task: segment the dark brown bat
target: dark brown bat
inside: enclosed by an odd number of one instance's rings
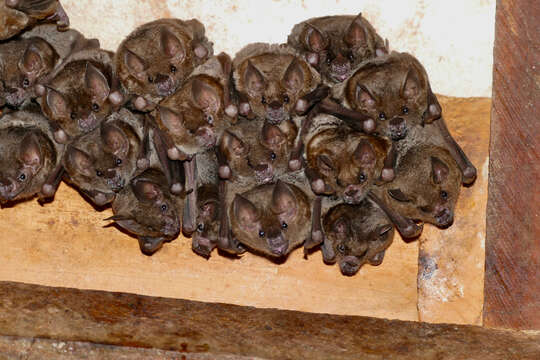
[[[66,144],[72,141],[76,137],[90,132],[99,127],[100,123],[114,110],[109,98],[112,80],[111,53],[97,49],[80,52],[68,62],[63,64],[61,68],[45,86],[44,94],[38,100],[45,115],[51,120],[51,124],[55,127],[55,141]]]
[[[310,235],[311,223],[311,210],[307,195],[294,185],[279,181],[274,184],[261,185],[245,192],[236,194],[229,210],[229,217],[231,221],[232,234],[239,242],[256,252],[275,259],[283,258],[294,249],[302,244]]]
[[[0,40],[6,40],[16,35],[26,28],[30,27],[39,22],[56,22],[58,30],[66,30],[69,26],[69,19],[63,8],[58,0],[0,0]]]
[[[161,248],[164,242],[174,240],[181,231],[182,223],[186,215],[184,211],[184,205],[186,194],[184,190],[184,179],[183,168],[179,161],[167,161],[166,146],[155,129],[147,120],[144,133],[143,149],[144,157],[137,160],[137,167],[140,169],[124,188],[117,194],[112,205],[114,216],[105,220],[114,220],[120,227],[137,236],[141,250],[145,254],[150,255]]]
[[[424,134],[421,130],[414,134],[418,137],[410,140],[415,143],[430,141],[433,136],[439,139],[434,142],[448,149],[458,164],[463,174],[463,184],[471,184],[476,177],[476,170],[462,150],[449,133],[442,117],[442,109],[431,89],[426,71],[417,59],[406,53],[393,52],[389,55],[369,61],[362,65],[341,88],[335,87],[333,97],[342,99],[345,106],[368,115],[372,119],[376,119],[376,129],[377,133],[387,136],[396,142],[409,140],[412,127],[419,126],[431,129]],[[344,119],[351,126],[360,130],[362,125],[350,119]]]
[[[315,194],[333,195],[342,199],[349,204],[357,204],[364,199],[371,187],[381,176],[385,161],[391,147],[391,143],[388,139],[363,134],[352,130],[336,118],[328,115],[321,114],[313,119],[310,129],[307,133],[304,142],[306,146],[305,154],[306,164],[306,174],[310,181]]]
[[[340,204],[330,209],[324,218],[323,222],[326,238],[321,248],[324,261],[328,263],[338,262],[342,274],[349,276],[355,275],[362,266],[367,263],[374,266],[380,265],[383,261],[386,249],[390,246],[393,240],[394,228],[390,220],[382,210],[371,201],[366,199],[357,205]]]
[[[7,105],[11,107],[18,108],[31,98],[35,97],[34,86],[47,75],[52,71],[56,64],[60,61],[60,57],[54,48],[46,41],[37,37],[32,37],[27,39],[18,38],[5,43],[0,43],[0,107]]]
[[[142,111],[152,110],[162,99],[174,93],[197,66],[205,62],[213,53],[212,43],[206,38],[204,25],[195,19],[185,21],[178,19],[162,19],[142,25],[132,32],[120,45],[115,56],[115,68],[119,79],[123,87],[122,91],[114,92],[112,99],[115,103],[121,103],[125,100],[131,99],[135,108]]]
[[[309,99],[316,90],[320,84],[320,76],[308,63],[297,55],[295,50],[285,45],[254,43],[245,47],[237,53],[233,62],[234,71],[233,75],[236,88],[239,93],[239,113],[243,116],[250,118],[256,117],[261,119],[265,119],[272,124],[278,124],[293,117],[297,111],[303,112],[307,110]]]
[[[325,83],[331,85],[342,82],[348,78],[359,64],[368,59],[387,54],[389,49],[381,37],[376,32],[372,25],[360,14],[356,16],[351,15],[333,16],[328,16],[310,19],[295,25],[288,39],[288,43],[302,54],[308,63],[315,67],[320,73]]]
[[[68,181],[85,194],[95,205],[102,206],[113,201],[116,193],[120,191],[131,179],[137,168],[137,161],[142,150],[143,126],[142,118],[133,114],[128,110],[123,108],[118,112],[113,113],[95,130],[78,138],[72,143],[67,146],[66,154],[63,161]]]
[[[99,41],[95,39],[87,39],[77,31],[72,29],[62,32],[58,31],[56,26],[51,24],[42,24],[5,43],[0,43],[0,107],[5,103],[12,107],[19,107],[26,101],[43,93],[45,89],[42,84],[47,82],[54,69],[59,67],[63,61],[79,51],[99,48]]]
[[[53,197],[62,175],[62,169],[60,161],[63,155],[64,147],[52,141],[52,131],[45,117],[39,113],[38,108],[30,107],[24,110],[16,111],[3,116],[0,120],[0,203],[20,200],[32,197],[37,194],[44,198]]]
[[[396,168],[396,176],[393,181],[373,188],[371,198],[379,204],[392,220],[404,238],[417,237],[423,229],[414,222],[419,221],[430,223],[442,228],[446,228],[452,224],[454,216],[454,210],[460,190],[461,180],[461,174],[457,165],[450,153],[444,148],[431,145],[420,145],[410,148],[400,159]]]
[[[221,159],[220,173],[221,177],[246,186],[252,186],[272,182],[288,171],[288,165],[289,155],[294,145],[298,133],[296,125],[289,121],[282,122],[278,125],[273,125],[267,122],[257,121],[250,121],[242,118],[238,123],[225,131],[218,145],[218,154]]]
[[[141,250],[145,255],[150,255],[159,250],[164,242],[174,240],[180,232],[182,215],[182,206],[178,206],[180,198],[171,194],[167,185],[167,176],[157,168],[150,168],[133,178],[118,194],[112,205],[114,216],[105,220],[114,220],[119,226],[138,237]]]
[[[230,73],[226,72],[224,67],[230,68],[230,59],[227,55],[222,53],[217,57],[211,59],[201,67],[197,68],[195,72],[176,93],[168,97],[161,102],[154,114],[159,127],[168,137],[173,144],[168,150],[169,157],[174,160],[184,160],[189,159],[195,155],[214,147],[224,130],[232,123],[236,121],[236,106],[230,102],[228,94]]]

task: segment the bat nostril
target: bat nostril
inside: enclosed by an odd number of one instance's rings
[[[269,105],[270,108],[274,110],[278,110],[282,107],[282,103],[278,101],[272,101]]]
[[[403,118],[399,117],[395,117],[390,121],[390,125],[395,126],[400,126],[405,125],[405,120]]]

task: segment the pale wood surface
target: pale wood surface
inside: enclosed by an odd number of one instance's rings
[[[355,277],[343,277],[337,266],[324,265],[319,251],[305,260],[301,250],[294,251],[285,263],[278,265],[258,256],[247,254],[239,259],[230,259],[214,254],[208,261],[192,253],[189,239],[180,238],[166,245],[151,258],[141,254],[135,239],[113,227],[102,227],[108,223],[101,220],[111,215],[110,209],[98,212],[73,189],[62,183],[54,202],[41,207],[35,200],[0,210],[0,239],[3,250],[0,256],[0,280],[25,282],[53,286],[106,290],[157,296],[324,313],[362,315],[407,320],[419,320],[417,305],[418,241],[406,244],[397,235],[380,267],[364,266]],[[463,284],[463,292],[444,301],[427,302],[433,295],[420,292],[422,320],[467,323],[478,323],[478,311],[482,305],[481,290],[483,286],[483,254],[486,184],[482,174],[484,161],[476,162],[481,176],[473,188],[463,189],[455,224],[448,231],[426,228],[423,238],[430,238],[435,234],[450,236],[455,240],[445,242],[444,248],[454,248],[450,253],[461,252],[466,256],[456,256],[453,265],[457,271],[445,273],[449,280]],[[489,118],[478,106],[489,108],[490,99],[474,99],[468,100],[440,97],[450,129],[456,133],[457,140],[467,151],[468,147],[461,139],[467,139],[475,144],[471,149],[479,147],[482,154],[487,153],[487,145],[454,127],[450,108],[460,107],[468,119],[489,126]],[[449,311],[450,317],[436,317]]]

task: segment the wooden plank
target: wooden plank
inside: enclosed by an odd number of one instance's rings
[[[180,300],[148,297],[129,294],[47,287],[14,283],[0,282],[0,335],[44,338],[97,343],[120,346],[143,347],[186,352],[226,354],[273,359],[420,359],[538,359],[540,355],[540,335],[524,334],[512,331],[490,330],[473,326],[432,324],[351,316],[317,314]]]
[[[486,326],[522,329],[540,329],[540,193],[538,189],[540,174],[540,122],[537,115],[540,104],[540,8],[540,3],[534,0],[497,1],[496,32],[494,55],[493,103],[491,132],[489,194],[488,198],[484,322]]]
[[[489,131],[491,102],[484,98],[441,98],[444,117],[451,133],[477,168],[477,178],[473,186],[461,188],[460,196],[456,207],[454,224],[446,230],[440,230],[434,226],[426,225],[420,239],[418,279],[418,301],[419,317],[421,321],[441,323],[482,324],[484,257],[485,252],[486,216],[485,212],[487,200]]]

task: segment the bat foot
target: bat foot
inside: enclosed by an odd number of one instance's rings
[[[298,159],[290,159],[288,165],[290,170],[292,171],[296,171],[300,169],[301,167],[301,161]]]
[[[326,186],[323,180],[321,179],[317,179],[313,181],[312,180],[311,185],[312,189],[315,194],[322,194],[325,192]]]
[[[144,98],[139,96],[139,98],[138,96],[134,102],[134,104],[135,108],[140,111],[144,111],[148,104],[148,103]]]
[[[299,99],[296,104],[295,108],[296,112],[301,114],[307,111],[309,104],[305,99]]]
[[[393,169],[391,168],[383,168],[382,172],[381,173],[381,179],[386,182],[388,182],[393,181],[395,177],[395,173]]]
[[[122,94],[118,91],[113,91],[109,96],[109,100],[110,100],[112,104],[117,106],[122,104],[123,100],[124,100]]]
[[[249,103],[245,102],[241,102],[243,103],[240,103],[238,111],[243,116],[247,116],[249,115],[251,111],[251,107],[250,107]]]
[[[365,133],[369,134],[375,131],[376,127],[376,124],[374,120],[372,119],[368,119],[363,122],[362,127]]]
[[[66,144],[68,141],[68,137],[64,130],[58,130],[54,132],[53,136],[56,142],[62,144]]]
[[[222,179],[229,179],[231,175],[231,170],[229,166],[225,165],[221,165],[218,170],[219,176]]]
[[[138,169],[141,170],[145,170],[150,166],[150,162],[149,160],[145,158],[140,158],[142,159],[138,159],[136,164]]]
[[[226,115],[232,118],[235,118],[238,114],[238,107],[233,104],[229,104],[225,109],[225,111]]]
[[[171,193],[176,195],[180,195],[183,189],[183,188],[182,184],[178,183],[175,183],[171,185],[170,190]]]

